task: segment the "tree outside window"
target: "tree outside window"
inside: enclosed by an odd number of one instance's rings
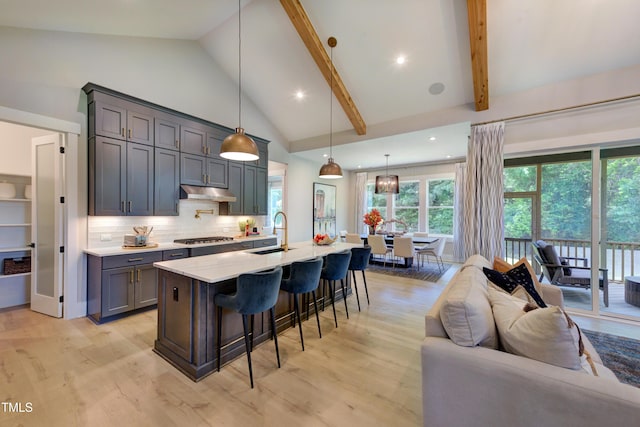
[[[428,232],[431,234],[436,234],[453,235],[453,218],[454,188],[454,181],[451,179],[442,179],[440,180],[432,180],[428,181],[428,199],[427,203],[428,211]]]
[[[419,181],[400,181],[399,186],[399,193],[396,197],[396,201],[394,209],[394,219],[403,221],[407,226],[407,232],[419,231],[419,211],[420,207],[419,196]],[[401,226],[395,224],[395,230],[398,231]]]
[[[387,198],[385,194],[375,194],[375,184],[371,183],[367,183],[367,212],[374,208],[378,209],[382,216],[385,220],[390,219],[388,215],[387,208]]]

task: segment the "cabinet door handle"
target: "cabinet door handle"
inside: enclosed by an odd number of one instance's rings
[[[210,175],[207,175],[207,183],[210,184],[211,183],[210,179]]]
[[[175,143],[176,148],[179,148],[180,147],[179,140],[176,140]]]
[[[128,129],[128,138],[131,139],[131,129]]]
[[[173,287],[173,300],[177,302],[178,300],[179,302],[179,291],[177,287]]]
[[[169,257],[177,257],[182,256],[182,253],[174,253],[169,255],[171,256]]]
[[[202,178],[203,183],[204,183],[208,182],[206,180],[206,174],[204,174],[203,173]]]
[[[125,127],[121,128],[121,136],[124,137],[125,135],[125,128],[123,128]]]
[[[133,284],[134,282],[134,271],[132,270],[130,270],[130,284]]]
[[[142,261],[145,259],[142,257],[138,257],[140,258],[132,258],[128,259],[128,262],[135,262]]]
[[[129,201],[128,204],[128,212],[132,212],[132,201]]]
[[[121,201],[121,212],[123,212],[124,214],[125,210],[125,201],[123,201],[125,200]]]
[[[140,282],[141,282],[141,270],[139,269],[137,269],[137,281]]]

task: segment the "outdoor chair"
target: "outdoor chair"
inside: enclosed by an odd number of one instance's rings
[[[553,245],[545,243],[542,239],[536,242],[532,242],[532,250],[535,261],[540,265],[541,270],[540,281],[545,277],[552,284],[557,286],[574,287],[578,287],[590,289],[591,285],[591,268],[587,266],[587,258],[569,257],[559,257]],[[608,285],[608,270],[605,268],[599,268],[599,288],[603,290],[603,296],[604,304],[607,308],[609,304]],[[569,265],[571,259],[573,262],[582,261],[583,266]]]

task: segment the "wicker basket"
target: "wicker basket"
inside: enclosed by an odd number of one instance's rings
[[[3,260],[3,274],[6,275],[16,274],[27,273],[31,272],[31,257],[24,257],[22,258],[7,258]]]

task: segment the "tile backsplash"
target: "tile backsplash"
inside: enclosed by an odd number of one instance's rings
[[[121,216],[88,216],[88,238],[87,247],[91,249],[118,246],[122,245],[125,234],[133,234],[133,226],[145,225],[154,227],[150,237],[152,242],[163,243],[173,242],[174,239],[213,235],[234,236],[240,234],[238,222],[250,217],[256,220],[256,226],[261,233],[266,219],[264,216],[233,216],[219,215],[219,203],[215,202],[194,200],[180,200],[179,208],[180,216],[153,216],[145,217],[137,216],[133,217]],[[199,219],[195,218],[196,209],[208,210],[213,209],[214,214],[201,214]]]

